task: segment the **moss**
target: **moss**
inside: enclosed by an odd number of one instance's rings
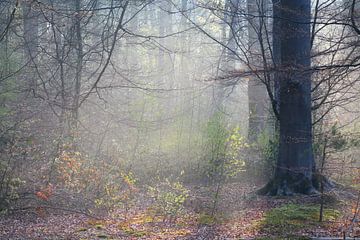
[[[94,226],[96,227],[95,228],[99,230],[103,229],[103,225],[99,224],[98,224]]]
[[[205,213],[201,213],[198,218],[198,223],[202,225],[212,225],[219,222],[219,219],[215,216],[213,216],[209,214]]]
[[[104,234],[99,234],[98,233],[97,238],[104,239],[108,239],[108,236]]]
[[[215,223],[216,221],[215,217],[207,214],[200,214],[198,221],[199,224],[207,225],[211,225]]]
[[[319,213],[320,205],[308,205],[288,204],[281,207],[272,209],[266,213],[264,219],[259,222],[259,228],[265,232],[270,233],[272,235],[287,236],[290,234],[294,234],[302,229],[307,229],[322,225],[323,223],[318,222],[319,218]],[[338,210],[332,209],[324,209],[323,218],[324,222],[336,220],[340,214]]]
[[[84,232],[88,230],[87,228],[82,227],[76,230],[79,232]]]
[[[129,229],[125,229],[124,232],[128,235],[130,235],[134,237],[142,237],[148,234],[147,233],[147,232],[139,230],[131,229],[133,228],[127,228]]]

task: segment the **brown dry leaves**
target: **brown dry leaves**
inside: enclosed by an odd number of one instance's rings
[[[35,212],[19,213],[9,216],[0,218],[0,239],[240,239],[246,239],[266,236],[272,238],[271,233],[263,231],[257,227],[266,212],[272,208],[289,203],[310,203],[319,200],[314,197],[307,197],[301,196],[289,198],[280,198],[260,197],[248,193],[253,191],[254,187],[244,187],[239,184],[228,184],[223,188],[217,212],[220,216],[218,221],[206,224],[201,222],[200,217],[206,210],[206,206],[187,206],[186,212],[175,218],[154,213],[149,205],[145,206],[139,205],[127,212],[121,210],[102,220],[95,220],[81,214],[56,214],[48,211],[40,215]],[[352,206],[344,204],[340,210],[343,217],[334,222],[308,229],[302,229],[298,234],[305,236],[341,236],[344,227],[350,219]],[[211,195],[203,188],[197,188],[190,194],[195,198],[201,199],[205,205],[211,201]],[[357,224],[356,229],[360,229]]]

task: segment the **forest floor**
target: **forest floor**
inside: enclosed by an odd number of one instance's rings
[[[115,211],[109,217],[95,218],[80,213],[48,210],[44,211],[27,211],[19,212],[0,218],[0,239],[153,239],[310,239],[318,237],[342,237],[344,230],[348,236],[359,234],[359,223],[354,215],[354,204],[357,198],[356,192],[338,187],[326,195],[323,222],[318,222],[321,197],[319,196],[268,197],[255,195],[254,192],[259,186],[245,185],[241,183],[227,183],[221,189],[215,205],[214,202],[214,187],[189,187],[190,191],[189,197],[182,212],[177,213],[176,217],[164,216],[154,213],[150,200],[148,204],[145,197],[126,211],[122,210]],[[217,207],[213,215],[213,206]]]

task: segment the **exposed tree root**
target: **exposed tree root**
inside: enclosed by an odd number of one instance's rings
[[[284,175],[280,177],[276,177],[267,184],[262,188],[257,191],[257,194],[261,195],[276,196],[290,196],[296,194],[303,194],[307,195],[318,194],[321,188],[322,183],[325,191],[326,191],[334,187],[334,183],[324,176],[319,174],[313,174],[313,177],[311,179],[303,175],[296,174],[298,175]]]

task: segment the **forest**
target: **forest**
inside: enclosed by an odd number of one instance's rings
[[[360,101],[360,0],[0,0],[0,240],[45,239],[219,239],[360,239]]]

